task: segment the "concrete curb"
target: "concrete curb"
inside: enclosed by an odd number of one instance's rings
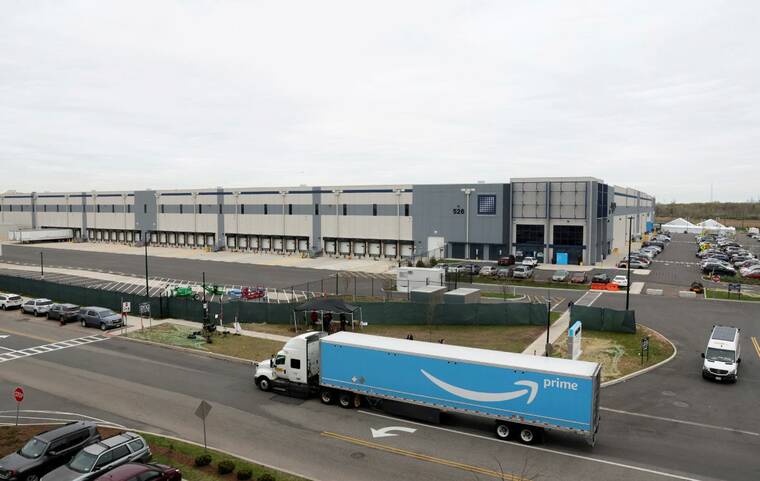
[[[638,324],[647,328],[667,341],[673,348],[674,352],[670,357],[656,364],[634,372],[617,379],[608,381],[601,384],[601,388],[612,386],[647,373],[671,361],[678,353],[677,347],[666,337],[657,331],[642,324]]]
[[[265,468],[278,471],[289,475],[303,478],[312,481],[321,481],[320,479],[298,473],[282,468],[265,463],[221,449],[209,445],[208,448],[231,457],[237,458],[252,464],[256,464]],[[162,434],[144,430],[129,428],[123,426],[119,426],[108,423],[95,423],[99,426],[130,431],[164,438],[189,444],[199,447],[203,447],[202,444],[189,440],[169,435]],[[24,426],[41,426],[60,425],[67,424],[64,422],[50,422],[48,423],[25,423]]]
[[[226,361],[252,365],[256,361],[236,357],[189,348],[167,344],[135,338],[128,337],[121,335],[113,336],[114,339],[118,338],[134,342],[160,347],[167,349],[189,353]]]

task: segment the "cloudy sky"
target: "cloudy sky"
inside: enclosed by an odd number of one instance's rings
[[[20,191],[391,183],[499,182],[523,176],[594,176],[647,191],[663,202],[709,200],[711,183],[717,200],[760,198],[760,5],[755,1],[600,1],[336,2],[192,1],[0,1],[0,188]]]

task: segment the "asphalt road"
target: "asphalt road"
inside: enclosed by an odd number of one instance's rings
[[[202,441],[201,426],[193,412],[202,398],[214,406],[207,423],[210,445],[321,480],[450,480],[494,478],[500,469],[531,479],[555,480],[619,479],[623,480],[714,479],[759,480],[760,416],[756,409],[760,383],[760,359],[749,343],[749,335],[760,336],[760,327],[751,325],[757,311],[743,305],[694,300],[654,299],[635,296],[638,319],[674,339],[680,350],[677,359],[649,374],[603,390],[600,401],[604,409],[597,445],[593,450],[571,435],[548,433],[546,443],[534,449],[493,439],[490,422],[459,416],[446,417],[442,425],[428,426],[363,410],[347,410],[258,391],[252,383],[250,366],[213,359],[116,338],[0,363],[0,411],[13,411],[12,389],[17,385],[25,386],[27,394],[23,409],[79,413],[116,423]],[[733,385],[712,384],[700,378],[698,354],[716,317],[727,318],[744,329],[744,351],[740,382]],[[0,313],[1,350],[15,350],[99,333],[72,325],[62,326],[15,312]],[[417,431],[373,440],[370,429],[401,425]],[[606,294],[596,304],[618,306],[624,296]]]

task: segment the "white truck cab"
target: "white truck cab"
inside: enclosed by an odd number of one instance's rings
[[[327,333],[312,331],[294,337],[287,342],[282,349],[269,360],[254,363],[254,380],[261,390],[266,391],[272,390],[285,391],[291,394],[299,394],[308,395],[312,389],[318,389],[320,356],[319,349],[319,341]]]
[[[740,333],[740,329],[730,326],[720,326],[716,325],[713,328],[706,350],[702,355],[703,360],[702,372],[702,376],[707,379],[714,379],[717,381],[727,380],[731,382],[736,382],[738,375],[738,368],[741,361]]]

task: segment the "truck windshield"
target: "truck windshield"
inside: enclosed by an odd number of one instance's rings
[[[720,361],[724,362],[733,363],[735,352],[729,350],[712,348],[708,348],[705,356],[707,360],[714,361]]]

